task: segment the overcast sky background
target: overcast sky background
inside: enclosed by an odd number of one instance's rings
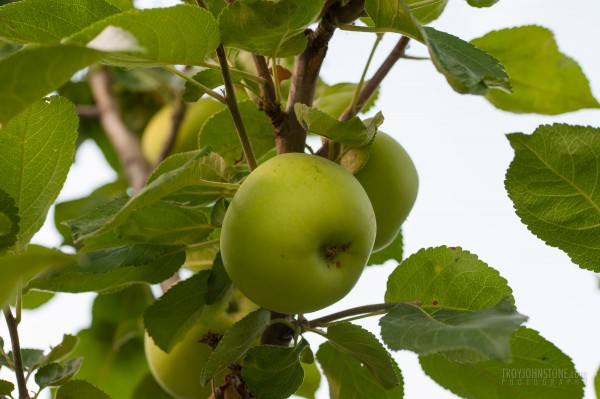
[[[401,60],[384,81],[377,107],[386,118],[381,130],[394,136],[409,152],[419,172],[420,188],[416,205],[404,226],[406,257],[421,248],[441,245],[460,246],[476,254],[509,281],[520,313],[530,316],[527,326],[537,330],[573,359],[577,370],[585,376],[587,398],[593,398],[593,378],[600,363],[600,293],[597,277],[573,264],[562,251],[549,247],[530,233],[517,217],[504,189],[504,175],[514,154],[504,134],[515,132],[531,133],[541,124],[559,122],[600,127],[600,110],[585,110],[558,116],[516,115],[497,110],[483,98],[455,93],[429,61]],[[600,97],[600,58],[598,44],[600,33],[600,2],[596,0],[572,0],[568,2],[553,0],[501,0],[493,8],[477,9],[468,6],[465,0],[450,0],[445,13],[431,25],[469,41],[492,30],[529,24],[537,24],[551,29],[555,34],[561,51],[579,62],[591,83],[596,98]],[[38,311],[25,311],[20,329],[23,347],[47,348],[59,342],[64,333],[74,333],[89,325],[92,294],[75,295],[61,294]],[[336,31],[321,73],[327,83],[357,82],[376,35]],[[59,201],[81,197],[115,177],[94,144],[86,143],[80,149]],[[382,301],[387,277],[396,265],[390,262],[384,266],[369,268],[355,289],[344,299],[316,316],[355,306]],[[395,356],[403,372],[406,398],[456,398],[453,394],[438,386],[421,372],[416,355],[402,351]],[[48,246],[60,246],[61,240],[53,227],[51,212],[47,222],[33,241]],[[387,34],[372,62],[374,71],[398,40],[398,35]],[[408,54],[427,56],[425,47],[413,42]],[[362,323],[374,332],[378,331],[377,318]],[[328,398],[326,382],[322,382],[319,398]],[[0,323],[0,336],[7,337],[5,324]],[[145,6],[159,2],[138,1]],[[315,337],[313,347],[315,351],[320,340]],[[4,370],[0,378],[10,378]]]

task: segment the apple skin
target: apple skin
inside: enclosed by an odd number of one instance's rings
[[[366,165],[354,175],[365,190],[372,204],[377,219],[377,232],[373,252],[383,249],[392,242],[399,232],[402,224],[406,219],[414,204],[416,199],[419,185],[417,171],[410,157],[403,147],[390,136],[382,132],[378,132],[372,143],[370,155]]]
[[[263,163],[248,176],[236,193],[224,217],[220,241],[221,253],[225,268],[235,285],[253,302],[272,311],[290,314],[308,313],[324,308],[338,301],[350,291],[362,273],[372,249],[376,231],[375,214],[365,191],[354,177],[339,165],[325,159],[308,154],[290,153],[277,156]]]
[[[196,102],[188,104],[185,116],[181,123],[179,132],[171,153],[172,154],[197,149],[198,143],[198,134],[204,122],[217,112],[225,108],[225,105],[215,100],[208,98],[203,98]],[[141,144],[143,153],[147,161],[151,164],[155,164],[159,157],[167,139],[171,128],[173,107],[171,105],[167,105],[162,108],[151,118],[143,132]]]

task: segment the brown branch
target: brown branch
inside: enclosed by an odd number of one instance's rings
[[[18,324],[9,307],[7,305],[4,309],[4,314],[10,337],[12,347],[14,371],[16,376],[19,395],[19,399],[30,399],[29,393],[26,385],[26,381],[24,373],[18,330]]]
[[[155,167],[166,158],[167,158],[172,151],[175,145],[180,129],[182,123],[187,111],[187,106],[185,102],[179,99],[174,106],[172,112],[171,119],[171,123],[169,133],[156,162]]]
[[[90,72],[88,80],[90,87],[100,113],[100,123],[118,155],[128,182],[133,189],[137,191],[143,187],[150,172],[150,168],[143,155],[139,140],[135,134],[129,130],[120,117],[120,112],[112,86],[112,78],[109,71],[106,67],[102,67]]]
[[[87,105],[83,104],[81,105],[77,105],[76,108],[79,117],[81,118],[98,119],[100,116],[100,112],[98,108],[94,105]]]

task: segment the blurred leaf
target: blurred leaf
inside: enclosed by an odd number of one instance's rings
[[[333,324],[327,328],[327,337],[329,344],[339,351],[352,356],[361,362],[363,366],[371,372],[374,379],[385,389],[391,389],[401,384],[400,378],[396,373],[397,367],[388,352],[377,338],[370,332],[357,325],[347,322]]]
[[[144,283],[149,284],[156,284],[171,276],[178,270],[185,260],[185,255],[182,248],[169,246],[134,245],[82,253],[78,256],[76,266],[60,271],[42,274],[30,281],[24,290],[35,289],[46,290],[56,292],[71,292],[75,293],[93,291],[99,292],[120,290],[132,285]]]
[[[39,369],[35,375],[35,380],[41,389],[48,386],[59,386],[63,384],[73,377],[81,367],[84,358],[78,357],[65,362],[64,364],[52,363],[46,365]]]
[[[0,255],[5,250],[13,246],[17,240],[17,238],[20,228],[19,224],[20,220],[19,214],[19,210],[16,205],[14,198],[4,191],[5,190],[0,189]]]
[[[23,367],[27,370],[31,370],[36,368],[42,363],[44,358],[45,358],[44,351],[39,349],[21,348],[21,354],[23,363]],[[12,351],[9,355],[13,361],[12,355]]]
[[[597,399],[600,399],[600,368],[599,368],[594,379],[595,392],[596,394]]]
[[[205,69],[192,76],[192,79],[212,90],[224,84],[222,76],[220,71],[212,69]],[[182,96],[182,99],[187,102],[195,102],[207,92],[186,80],[185,86],[185,90]]]
[[[407,5],[415,17],[423,24],[427,24],[438,18],[444,10],[449,0],[405,0],[406,5]],[[491,0],[496,1],[498,0]]]
[[[47,94],[57,89],[71,77],[77,71],[97,61],[102,57],[102,53],[88,48],[71,45],[55,45],[53,46],[40,46],[28,47],[14,53],[5,58],[0,60],[0,86],[4,88],[0,93],[0,103],[4,105],[0,109],[0,124],[4,124],[17,114],[26,109]],[[57,121],[66,122],[67,113],[71,113],[66,101],[55,96],[49,99],[38,102],[29,110],[19,116],[19,122],[12,124],[13,128],[20,125],[26,118],[36,118],[33,129],[46,129],[45,125],[39,125],[40,121],[44,122]],[[53,112],[44,116],[44,108],[51,108]],[[69,135],[64,134],[59,137],[70,139]],[[52,125],[49,125],[47,131],[52,132]],[[2,130],[6,130],[9,126],[5,126]],[[56,129],[62,133],[63,129]]]
[[[299,359],[300,355],[304,349],[310,345],[303,338],[295,347],[287,347],[264,345],[256,346],[248,351],[243,361],[242,376],[249,388],[252,395],[265,399],[279,399],[287,398],[293,394],[301,386],[304,376],[304,372]]]
[[[363,122],[360,118],[354,117],[347,121],[341,122],[329,115],[315,108],[309,107],[300,103],[296,103],[294,109],[298,120],[302,126],[310,132],[323,136],[351,147],[360,147],[372,142],[378,127],[383,123],[383,117],[380,112],[373,118],[367,119]]]
[[[30,310],[36,309],[42,306],[54,298],[55,294],[51,292],[32,290],[29,291],[22,296],[22,308]]]
[[[255,345],[257,341],[269,324],[270,320],[270,312],[264,309],[260,309],[249,314],[226,331],[216,348],[209,357],[201,375],[201,382],[204,384],[231,364],[240,360],[251,347]]]
[[[379,28],[383,31],[397,32],[422,42],[426,40],[422,28],[417,19],[410,10],[407,4],[404,0],[365,0],[365,10],[374,23],[374,27]]]
[[[62,39],[71,35],[106,17],[120,12],[121,11],[103,0],[23,0],[0,8],[0,37],[13,42],[22,44],[31,43],[58,43]]]
[[[320,386],[321,380],[321,374],[317,366],[316,361],[309,364],[302,362],[301,365],[303,369],[304,375],[303,381],[301,385],[294,394],[294,395],[303,397],[309,399],[315,399],[316,393]]]
[[[384,388],[374,379],[373,374],[356,359],[351,355],[337,350],[331,343],[327,342],[321,345],[317,353],[317,359],[321,365],[329,384],[330,399],[344,399],[348,398],[361,399],[399,399],[404,398],[403,383],[400,371],[396,365],[396,372],[400,381],[400,386],[388,390]]]
[[[489,7],[493,5],[499,1],[500,0],[467,0],[468,4],[474,7]]]
[[[490,267],[475,255],[459,247],[448,247],[443,246],[420,250],[406,259],[393,271],[388,280],[385,296],[385,302],[408,302],[419,301],[423,309],[430,313],[441,308],[449,308],[460,311],[472,311],[481,310],[492,307],[506,297],[512,302],[512,290],[496,270]]]
[[[49,363],[62,361],[64,359],[74,350],[77,345],[79,341],[77,337],[69,334],[65,334],[61,343],[51,349],[51,351],[47,354],[43,360],[42,364],[49,364]]]
[[[180,341],[184,338],[187,332],[198,324],[204,312],[206,302],[207,284],[211,271],[201,271],[193,276],[174,285],[144,312],[144,324],[147,332],[157,346],[167,353]]]
[[[207,11],[199,7],[185,4],[167,8],[158,8],[139,10],[130,10],[104,19],[71,36],[71,41],[86,44],[95,38],[108,27],[114,27],[121,28],[134,36],[138,43],[145,51],[141,52],[128,52],[114,53],[106,57],[105,61],[114,65],[125,66],[144,66],[167,64],[197,65],[203,62],[207,54],[215,50],[219,44],[219,33],[217,23],[213,16]]]
[[[400,231],[394,240],[387,246],[381,250],[378,251],[371,254],[367,264],[370,265],[381,265],[389,260],[394,260],[398,262],[402,262],[403,258],[403,244],[402,231]]]
[[[511,163],[506,175],[505,186],[518,215],[529,230],[548,244],[559,248],[568,254],[572,261],[585,269],[600,272],[600,193],[597,188],[600,165],[600,129],[590,127],[556,124],[539,126],[531,136],[516,132],[507,136],[515,152],[515,158]]]
[[[99,387],[113,399],[131,399],[133,391],[142,379],[149,371],[144,354],[142,316],[143,312],[152,300],[151,294],[147,286],[134,286],[114,294],[99,295],[94,302],[92,313],[92,322],[91,327],[80,331],[77,335],[80,341],[72,356],[81,356],[85,358],[82,368],[77,375],[77,379],[83,379]],[[137,335],[130,334],[128,340],[124,340],[116,333],[123,325],[137,324]]]
[[[336,118],[339,118],[343,112],[350,104],[353,98],[355,92],[358,85],[354,83],[339,83],[334,85],[326,87],[315,99],[313,106],[318,109]],[[379,95],[379,88],[377,88],[374,94],[369,99],[360,112],[368,112],[374,105]]]
[[[503,65],[493,57],[469,43],[457,37],[430,27],[425,27],[427,42],[432,60],[440,73],[444,74],[449,83],[457,92],[480,95],[484,95],[492,88],[500,89],[509,93],[511,89],[511,83]]]
[[[315,22],[322,8],[323,0],[307,0],[299,2],[294,0],[283,0],[276,2],[264,0],[254,0],[252,1],[238,1],[227,6],[219,16],[219,22],[223,44],[227,46],[246,50],[250,52],[277,58],[287,57],[301,53],[307,45],[307,41],[304,31],[311,23]]]
[[[516,113],[536,113],[553,115],[573,111],[584,108],[599,108],[600,104],[592,95],[589,82],[578,64],[571,58],[560,52],[552,32],[545,28],[537,26],[524,26],[491,32],[480,38],[475,39],[471,42],[499,60],[505,67],[512,85],[512,95],[499,90],[490,90],[485,97],[497,108]]]
[[[511,338],[512,363],[508,363],[498,360],[490,360],[473,363],[456,363],[450,361],[442,355],[420,356],[421,365],[426,374],[443,387],[464,398],[483,399],[512,398],[543,399],[582,399],[584,383],[576,371],[572,360],[534,330],[522,327]],[[538,381],[539,383],[525,383],[528,381]]]
[[[2,308],[10,299],[18,284],[27,282],[31,278],[43,270],[48,269],[57,269],[67,267],[71,267],[75,265],[75,257],[55,250],[35,245],[29,245],[26,251],[18,255],[8,255],[0,257],[0,274],[2,277],[0,280],[0,304]]]
[[[199,139],[199,148],[209,146],[222,157],[227,162],[231,164],[245,162],[245,160],[239,138],[229,109],[224,109],[212,116],[203,126],[200,132]],[[275,147],[275,137],[272,125],[267,115],[258,109],[252,100],[247,100],[239,103],[240,110],[255,157],[260,157]]]
[[[59,194],[73,160],[78,121],[74,105],[62,97],[54,96],[38,102],[33,107],[17,116],[0,130],[0,145],[3,155],[0,159],[0,185],[15,201],[20,217],[17,247],[24,248],[43,224],[49,209]]]
[[[393,350],[410,350],[419,354],[425,355],[433,353],[455,351],[473,351],[502,360],[507,361],[511,360],[510,345],[510,337],[527,318],[517,312],[515,306],[505,299],[493,307],[479,311],[467,312],[448,309],[440,309],[429,314],[417,306],[409,304],[400,304],[393,309],[380,320],[382,339]]]
[[[206,303],[210,305],[215,303],[226,297],[231,291],[233,287],[231,280],[225,269],[220,252],[219,251],[214,261],[207,284]]]
[[[56,393],[56,399],[79,399],[83,398],[88,399],[111,399],[108,395],[98,388],[86,381],[82,380],[70,380],[59,388]]]
[[[2,379],[0,379],[0,395],[10,395],[14,391],[15,387],[13,383]]]
[[[172,396],[166,393],[155,380],[151,373],[146,374],[141,381],[135,389],[132,395],[131,399],[172,399]]]

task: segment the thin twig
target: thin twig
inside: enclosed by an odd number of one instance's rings
[[[402,303],[410,304],[416,306],[421,306],[420,302],[395,302],[393,303],[384,303],[360,306],[361,307],[352,308],[325,316],[319,318],[308,322],[309,327],[314,327],[323,326],[331,322],[358,315],[373,313],[375,312],[388,311]]]
[[[100,112],[98,108],[94,105],[87,105],[83,104],[85,105],[77,105],[76,109],[79,117],[82,118],[96,119],[100,117]]]
[[[172,151],[175,145],[180,129],[182,123],[185,117],[187,111],[187,107],[186,103],[182,99],[178,99],[175,105],[172,110],[171,121],[169,132],[167,139],[163,145],[157,161],[155,162],[155,166],[167,158]]]
[[[4,308],[4,314],[10,337],[12,346],[13,359],[14,371],[16,376],[19,393],[19,399],[31,399],[27,389],[24,372],[19,338],[17,321],[12,314],[9,306]]]
[[[117,153],[124,170],[127,180],[132,188],[137,191],[143,187],[150,172],[150,167],[144,157],[141,149],[140,142],[136,135],[127,128],[121,119],[119,107],[116,101],[112,86],[112,78],[110,73],[106,67],[102,67],[91,72],[89,76],[89,84],[98,109],[100,113],[100,122],[103,128]]]
[[[256,82],[260,84],[264,84],[267,82],[261,77],[253,74],[239,69],[233,68],[230,65],[230,71],[234,74],[238,75],[242,77]],[[198,66],[210,69],[220,70],[220,66],[216,64],[203,62],[198,64]]]
[[[186,74],[180,71],[174,67],[169,65],[164,65],[163,68],[175,74],[191,84],[195,86],[208,95],[214,98],[218,101],[222,103],[226,103],[225,98],[220,94],[214,91],[210,88],[202,84]]]

